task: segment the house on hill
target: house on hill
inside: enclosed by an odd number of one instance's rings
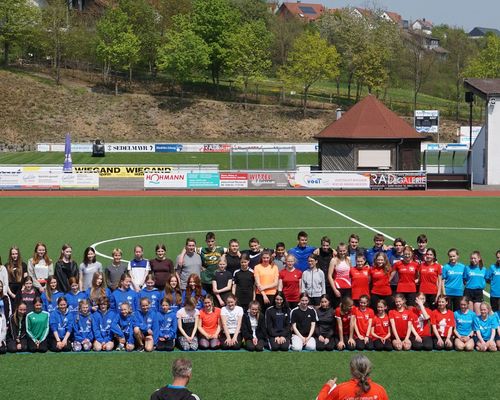
[[[313,22],[318,19],[327,10],[322,4],[312,3],[304,3],[297,1],[296,3],[290,2],[285,2],[281,4],[276,13],[278,15],[285,18],[297,18],[303,21],[308,23]]]
[[[420,159],[421,149],[420,144],[426,137],[420,134],[403,119],[387,108],[382,102],[372,95],[368,95],[350,109],[339,119],[330,124],[315,136],[319,144],[318,160],[319,168],[324,171],[392,170],[393,171],[420,170],[421,166]]]
[[[496,36],[500,37],[500,30],[492,28],[476,27],[469,32],[469,37],[473,39],[477,39],[481,38],[485,36],[489,33],[495,34]]]
[[[426,34],[428,35],[432,35],[433,22],[429,21],[424,18],[414,21],[411,25],[411,29],[415,31],[421,31]]]

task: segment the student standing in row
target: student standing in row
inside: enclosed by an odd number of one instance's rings
[[[72,255],[72,246],[68,244],[64,244],[61,249],[60,257],[56,263],[54,269],[54,274],[57,280],[58,284],[58,288],[61,292],[66,293],[70,291],[69,278],[73,277],[78,279],[79,272],[77,263],[73,260]]]

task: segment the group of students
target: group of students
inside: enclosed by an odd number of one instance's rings
[[[297,235],[297,245],[287,250],[281,241],[274,249],[262,249],[256,237],[249,240],[249,250],[240,250],[238,241],[232,238],[227,249],[216,245],[214,232],[206,233],[206,247],[196,247],[195,239],[189,238],[174,263],[166,257],[166,245],[158,244],[155,249],[156,257],[146,260],[142,246],[135,246],[133,261],[123,262],[121,249],[113,249],[111,265],[104,269],[92,247],[86,248],[80,266],[73,260],[71,245],[63,244],[59,258],[54,267],[43,243],[36,243],[33,256],[24,264],[18,247],[11,247],[6,265],[0,267],[0,352],[90,351],[132,350],[147,351],[171,351],[177,346],[182,350],[215,349],[261,351],[267,348],[274,351],[327,350],[420,350],[445,349],[489,351],[500,349],[500,335],[498,303],[500,296],[500,250],[496,254],[496,262],[486,269],[479,252],[472,252],[468,266],[460,264],[458,250],[449,249],[447,265],[441,266],[437,261],[436,251],[428,247],[426,235],[418,236],[415,250],[398,237],[391,246],[386,246],[382,235],[375,235],[373,248],[364,249],[359,246],[359,237],[354,234],[333,249],[329,238],[323,236],[319,249],[309,245],[307,233],[302,231]],[[490,282],[492,307],[482,299],[486,282]]]

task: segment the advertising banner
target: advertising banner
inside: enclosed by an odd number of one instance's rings
[[[73,173],[98,173],[101,178],[142,178],[145,173],[167,173],[171,172],[173,168],[169,166],[114,166],[111,165],[107,166],[73,166]]]
[[[291,187],[296,188],[305,188],[309,189],[313,188],[318,189],[370,189],[370,181],[368,177],[358,173],[324,173],[304,172],[288,173],[288,180]]]
[[[99,189],[99,175],[94,173],[84,174],[64,173],[60,172],[40,171],[27,171],[16,174],[4,175],[0,173],[0,188],[5,189]]]
[[[191,189],[191,188],[195,189],[204,188],[219,188],[220,179],[219,178],[219,173],[187,173],[187,187]]]
[[[171,173],[148,173],[144,174],[144,187],[147,189],[161,189],[166,188],[170,189],[175,188],[187,188],[187,173],[176,171]]]
[[[155,152],[164,152],[168,153],[175,152],[179,152],[183,151],[183,145],[181,144],[155,144]]]
[[[427,186],[427,178],[425,172],[417,171],[413,172],[409,171],[410,172],[380,172],[368,173],[370,184],[370,189],[374,190],[387,189],[402,189],[425,190]]]
[[[220,173],[220,188],[248,188],[248,173]]]
[[[274,172],[248,172],[248,188],[253,189],[278,189],[288,188],[289,186],[287,175],[286,173]]]
[[[105,151],[112,153],[112,152],[129,153],[129,152],[134,153],[155,152],[155,144],[147,143],[110,143],[105,145]]]
[[[215,152],[219,153],[220,152],[229,152],[231,148],[231,144],[227,144],[221,143],[218,144],[216,143],[212,144],[203,144],[203,148],[202,152],[206,152],[210,153]]]

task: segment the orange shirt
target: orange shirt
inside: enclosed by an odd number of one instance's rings
[[[274,264],[269,265],[266,267],[262,266],[262,264],[257,264],[254,269],[254,276],[258,279],[261,286],[267,286],[273,284],[274,282],[278,282],[279,272],[278,267]],[[277,291],[277,284],[276,287],[264,290],[265,295],[275,295]],[[260,295],[260,292],[257,287],[255,292]]]
[[[344,383],[339,384],[332,390],[328,384],[324,385],[317,397],[317,400],[347,400],[361,398],[364,400],[388,400],[388,396],[384,388],[380,385],[375,383],[370,379],[368,379],[370,386],[369,391],[358,396],[359,387],[357,384],[359,380],[352,379]]]
[[[215,333],[220,322],[221,309],[215,306],[212,313],[206,313],[204,309],[201,309],[199,314],[200,322],[201,327],[210,335]]]

